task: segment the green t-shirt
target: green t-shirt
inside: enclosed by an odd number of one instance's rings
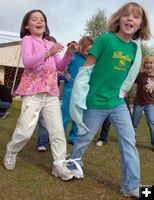
[[[90,88],[87,98],[87,108],[99,109],[108,108],[112,108],[119,105],[124,104],[124,99],[118,97],[121,86],[125,79],[134,61],[135,57],[136,50],[137,48],[134,42],[130,41],[131,42],[125,42],[122,40],[114,33],[109,32],[103,34],[97,39],[93,45],[92,49],[90,50],[90,54],[96,58],[96,64],[94,68],[89,82]]]

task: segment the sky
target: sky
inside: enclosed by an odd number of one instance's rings
[[[96,14],[98,9],[105,10],[107,18],[113,13],[117,11],[122,5],[131,1],[125,0],[111,0],[113,1],[107,0],[0,0],[0,31],[6,31],[18,33],[20,32],[20,28],[24,15],[28,12],[33,9],[41,9],[45,14],[47,18],[48,22],[48,26],[50,30],[51,35],[55,37],[57,41],[62,43],[66,47],[67,43],[73,40],[79,41],[79,40],[85,32],[87,20],[90,20],[93,15]],[[151,27],[152,33],[154,36],[154,14],[153,10],[154,6],[154,0],[136,0],[136,2],[142,5],[146,11],[148,15]],[[147,43],[150,46],[154,44],[154,38]]]

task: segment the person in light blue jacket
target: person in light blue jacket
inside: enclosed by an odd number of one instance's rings
[[[126,196],[130,196],[139,198],[140,172],[140,161],[138,152],[136,147],[135,132],[132,123],[129,111],[124,100],[124,94],[129,91],[135,80],[139,72],[141,61],[141,51],[140,46],[134,41],[139,39],[146,40],[151,37],[149,22],[146,14],[142,6],[134,2],[130,2],[121,7],[120,9],[111,16],[109,23],[108,32],[100,35],[94,43],[91,50],[86,63],[80,69],[75,81],[71,98],[71,116],[78,126],[78,138],[73,147],[70,157],[70,163],[68,163],[68,167],[77,179],[84,178],[83,169],[82,171],[83,163],[82,158],[93,139],[99,128],[106,118],[110,118],[109,119],[116,130],[119,141],[122,169],[122,184],[121,193]]]
[[[75,142],[78,136],[78,130],[77,126],[75,122],[71,120],[70,111],[69,112],[70,103],[70,99],[74,82],[75,79],[79,69],[85,63],[87,59],[88,53],[91,47],[92,47],[93,41],[90,37],[82,37],[78,43],[78,48],[77,52],[74,53],[74,57],[70,64],[68,66],[67,72],[70,77],[69,79],[65,80],[64,84],[64,88],[62,100],[62,108],[63,124],[65,132],[66,134],[66,130],[70,122],[71,121],[71,127],[70,132],[69,130],[68,140],[69,144],[73,145]]]

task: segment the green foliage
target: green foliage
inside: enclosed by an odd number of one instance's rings
[[[107,19],[105,11],[103,10],[98,9],[96,13],[86,22],[86,26],[84,36],[89,36],[94,40],[101,34],[107,31]]]
[[[145,56],[148,55],[154,55],[154,46],[150,46],[150,47],[145,43],[141,42],[142,58],[143,60]]]

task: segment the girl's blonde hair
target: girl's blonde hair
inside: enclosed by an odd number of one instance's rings
[[[82,38],[81,38],[78,43],[78,47],[79,45],[78,50],[78,51],[80,54],[84,54],[87,49],[87,45],[88,46],[93,44],[93,39],[91,37],[87,36]]]
[[[154,64],[154,55],[146,55],[143,60],[142,62],[142,66],[144,69],[144,64],[147,62],[153,62]]]
[[[140,72],[146,72],[147,70],[145,66],[145,63],[150,62],[154,63],[154,55],[146,55],[142,61],[141,65]]]
[[[134,7],[135,11],[137,11],[141,14],[142,18],[142,21],[140,29],[133,35],[132,39],[134,40],[139,39],[146,40],[150,39],[151,35],[150,26],[148,18],[146,13],[142,6],[134,2],[129,2],[123,6],[116,12],[111,16],[109,22],[108,27],[108,31],[118,33],[120,29],[120,19],[125,11],[131,6]]]

